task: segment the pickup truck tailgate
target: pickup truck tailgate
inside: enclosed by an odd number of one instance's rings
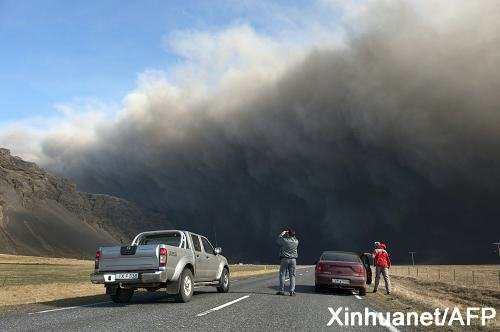
[[[135,248],[133,246],[131,250],[127,250],[127,247],[102,247],[99,266],[99,271],[122,271],[145,270],[159,269],[159,256],[158,258],[159,245],[154,245],[140,245]]]

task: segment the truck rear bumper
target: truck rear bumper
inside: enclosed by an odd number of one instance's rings
[[[113,277],[110,278],[110,276],[116,276],[116,274],[124,273],[128,273],[131,271],[115,271],[111,272],[106,272],[90,273],[90,281],[95,284],[148,284],[163,283],[167,282],[167,271],[146,271],[142,272],[138,271],[133,271],[138,273],[138,279],[117,279]]]

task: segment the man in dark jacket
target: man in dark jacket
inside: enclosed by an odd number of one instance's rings
[[[277,242],[280,247],[279,255],[280,259],[280,267],[279,276],[280,288],[276,295],[285,295],[284,290],[285,278],[287,271],[290,279],[290,289],[289,293],[291,297],[295,295],[295,282],[296,260],[298,256],[297,249],[299,242],[295,236],[295,230],[289,229],[282,232],[278,237]]]

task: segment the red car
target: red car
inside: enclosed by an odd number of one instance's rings
[[[354,289],[359,290],[359,295],[366,296],[366,284],[371,284],[371,271],[369,254],[358,254],[350,252],[330,251],[324,251],[316,265],[315,272],[315,291],[319,292],[324,288],[331,288]]]

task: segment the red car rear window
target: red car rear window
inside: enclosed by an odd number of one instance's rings
[[[327,261],[336,261],[349,262],[353,262],[360,263],[361,261],[360,259],[357,255],[349,253],[333,252],[324,252],[321,256],[320,260]]]

